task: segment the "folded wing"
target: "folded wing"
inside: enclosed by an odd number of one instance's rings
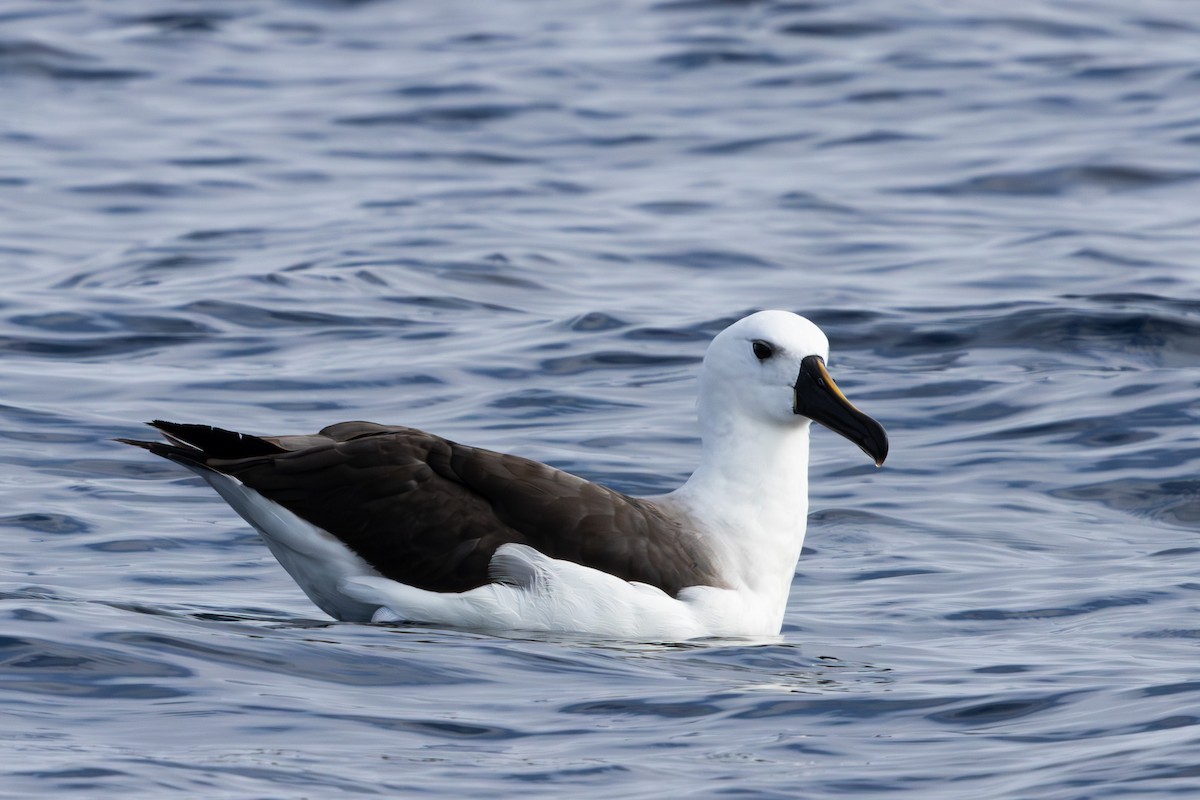
[[[654,585],[671,595],[690,585],[721,585],[709,550],[698,537],[656,506],[529,459],[466,446],[411,428],[352,421],[331,426],[312,436],[255,437],[211,427],[152,422],[172,443],[130,442],[177,461],[227,474],[342,541],[386,578],[435,592],[462,592],[490,582],[488,567],[497,548],[506,543],[526,544],[551,557],[575,562],[630,580]]]

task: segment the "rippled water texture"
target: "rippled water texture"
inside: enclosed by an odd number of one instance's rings
[[[0,8],[0,451],[0,794],[17,797],[330,797],[335,796],[1085,798],[1200,796],[1200,437],[1197,433],[1200,339],[1200,21],[1188,2],[589,2],[7,1]],[[327,622],[251,533],[197,478],[110,441],[159,416],[284,434],[356,417],[417,425],[469,443],[519,452],[641,494],[675,487],[695,464],[694,377],[706,341],[727,322],[762,306],[809,314],[833,340],[832,368],[850,397],[890,428],[893,456],[878,472],[849,444],[823,431],[815,435],[812,524],[779,641],[627,646]]]

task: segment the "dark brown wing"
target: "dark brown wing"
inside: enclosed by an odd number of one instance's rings
[[[196,463],[232,476],[306,520],[336,536],[387,578],[433,591],[463,591],[488,583],[488,564],[498,546],[509,542],[529,545],[551,557],[573,561],[628,579],[652,584],[673,595],[688,585],[720,585],[708,549],[697,536],[649,502],[633,498],[532,460],[464,446],[415,429],[354,422],[333,425],[314,436],[253,437],[213,428],[154,422],[169,438],[186,446],[132,442],[169,458]]]

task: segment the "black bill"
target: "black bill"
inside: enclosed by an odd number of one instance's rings
[[[827,427],[858,445],[878,466],[882,465],[888,453],[888,440],[886,432],[879,423],[859,410],[846,398],[827,371],[822,358],[818,356],[808,356],[801,361],[801,369],[794,387],[794,413],[803,415]]]

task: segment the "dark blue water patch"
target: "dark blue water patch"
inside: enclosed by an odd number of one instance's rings
[[[214,332],[213,328],[185,318],[156,314],[136,314],[105,312],[67,311],[50,311],[42,313],[17,315],[7,319],[10,323],[50,333],[81,334],[107,333],[114,331],[167,334],[209,334]]]
[[[876,130],[862,134],[825,140],[816,146],[820,149],[828,149],[840,147],[887,144],[893,144],[905,142],[927,141],[929,137],[913,135],[891,130]]]
[[[1200,448],[1184,448],[1174,447],[1168,439],[1163,446],[1145,449],[1136,453],[1121,453],[1098,460],[1084,469],[1085,472],[1096,473],[1118,470],[1162,470],[1183,467],[1196,462],[1200,457]],[[1176,491],[1183,489],[1184,494],[1187,490],[1177,486],[1170,489]],[[1187,426],[1187,422],[1179,422],[1174,425]],[[1168,430],[1165,436],[1170,437],[1173,432]],[[1163,438],[1165,434],[1159,433],[1157,438]]]
[[[148,286],[171,280],[178,273],[203,269],[229,263],[229,259],[222,256],[175,253],[173,254],[131,259],[114,267],[95,270],[83,270],[71,275],[54,285],[53,289],[93,288],[115,286],[127,290],[131,285]],[[133,276],[127,276],[126,272],[131,272]]]
[[[918,713],[963,701],[961,697],[947,696],[928,698],[895,698],[872,695],[851,696],[830,694],[765,700],[753,703],[748,707],[727,716],[731,719],[766,719],[795,718],[797,723],[802,719],[814,720],[822,717],[837,721],[842,724],[849,724],[856,720],[872,719],[883,720],[913,712]]]
[[[1143,78],[1160,74],[1164,71],[1180,66],[1168,64],[1127,64],[1118,65],[1091,66],[1075,71],[1071,77],[1078,80],[1109,82]]]
[[[280,796],[280,792],[300,788],[306,794],[315,793],[322,797],[328,794],[377,795],[383,792],[396,797],[407,797],[420,790],[410,785],[398,784],[375,777],[366,784],[360,781],[340,778],[326,765],[312,770],[289,762],[283,766],[235,766],[140,756],[121,759],[125,763],[133,763],[143,768],[151,767],[160,784],[171,787],[168,793],[178,792],[181,785],[198,795],[205,795],[220,791],[221,786],[227,785],[234,794],[239,790],[231,787],[245,786],[247,782],[267,787],[263,792],[264,796]],[[239,779],[222,784],[219,776],[231,776]],[[129,791],[140,791],[145,787],[143,783]],[[183,777],[174,776],[174,772],[182,773]],[[263,735],[259,732],[254,740]]]
[[[65,435],[79,435],[78,432],[67,432],[71,426],[65,422],[71,414],[53,414],[41,408],[30,408],[23,405],[7,405],[0,402],[0,413],[14,427],[7,433],[17,433],[25,431],[55,431]]]
[[[948,57],[942,55],[940,50],[921,49],[909,52],[898,52],[887,56],[884,60],[890,65],[902,71],[908,70],[917,71],[947,71],[984,73],[992,66],[991,62],[983,58]]]
[[[164,163],[174,166],[197,169],[243,167],[271,163],[268,159],[256,156],[242,155],[226,155],[224,156],[203,156],[165,159]]]
[[[1130,257],[1095,247],[1084,247],[1070,254],[1070,257],[1086,261],[1119,266],[1145,268],[1152,268],[1160,265],[1155,261],[1150,259]]]
[[[105,553],[143,553],[167,550],[175,550],[185,547],[185,544],[177,540],[158,537],[150,538],[122,539],[91,543],[84,545],[89,549]]]
[[[593,412],[598,410],[628,408],[634,405],[538,389],[527,389],[507,394],[488,402],[488,407],[506,412],[504,416],[509,419],[538,419],[544,417],[554,417]]]
[[[1150,314],[1169,312],[1186,315],[1200,314],[1200,300],[1187,297],[1171,297],[1139,292],[1108,292],[1091,294],[1067,294],[1060,296],[1065,300],[1080,300],[1119,310],[1137,309]],[[1122,266],[1154,266],[1157,262],[1145,262],[1138,260],[1123,260],[1119,262]]]
[[[993,381],[970,379],[954,379],[942,381],[934,379],[916,387],[905,387],[903,391],[906,398],[913,399],[922,399],[968,397],[982,393],[998,385],[998,382]]]
[[[1162,384],[1151,382],[1146,383],[1132,384],[1116,388],[1111,391],[1110,395],[1117,398],[1135,396],[1163,390]]]
[[[789,642],[747,645],[743,643],[720,642],[718,646],[695,643],[683,643],[671,649],[678,652],[672,661],[707,669],[716,667],[755,676],[764,675],[802,675],[817,678],[825,670],[876,669],[867,665],[846,663],[832,656],[806,656],[804,646]]]
[[[1200,692],[1200,681],[1187,681],[1175,683],[1158,685],[1140,688],[1135,693],[1140,696],[1147,697],[1162,696]]]
[[[52,46],[33,40],[0,40],[0,75],[26,76],[66,82],[109,81],[117,82],[130,81],[151,76],[152,72],[136,69],[107,67],[99,65],[99,59],[89,55]]]
[[[698,155],[734,155],[767,147],[778,144],[785,144],[803,141],[813,138],[814,134],[810,130],[792,133],[736,139],[695,146],[689,148],[688,152]]]
[[[1200,724],[1200,717],[1183,714],[1178,714],[1159,718],[1145,723],[1126,727],[1121,733],[1133,733],[1154,732],[1195,726]],[[1200,775],[1200,768],[1191,770],[1191,774]]]
[[[450,37],[445,42],[452,46],[459,46],[464,45],[474,49],[480,46],[493,45],[511,45],[522,41],[521,37],[512,34],[480,31]]]
[[[948,423],[971,423],[994,422],[1016,416],[1020,416],[1036,407],[1035,403],[1021,404],[994,401],[978,403],[955,410],[942,410],[937,414],[935,419],[929,419],[926,424],[932,427],[944,425]],[[989,438],[986,436],[980,436],[981,440]],[[981,460],[974,463],[988,463]]]
[[[394,90],[395,94],[407,97],[436,97],[460,95],[482,94],[496,92],[494,87],[481,83],[458,82],[458,83],[426,84],[412,84]]]
[[[378,298],[384,302],[394,303],[398,306],[411,306],[428,309],[428,311],[450,311],[500,313],[518,313],[517,309],[497,303],[478,300],[471,300],[453,295],[389,295]],[[449,332],[427,331],[429,333],[438,333],[438,335],[449,335]]]
[[[16,621],[37,623],[39,624],[59,622],[59,618],[41,611],[30,608],[14,608],[7,614],[10,618]]]
[[[78,767],[58,770],[13,771],[11,775],[34,777],[42,779],[72,781],[69,787],[73,790],[85,790],[91,788],[99,788],[104,784],[89,782],[94,779],[102,778],[127,776],[129,774],[114,769],[94,767]],[[81,784],[77,781],[86,781]]]
[[[81,339],[52,339],[0,336],[0,352],[14,356],[71,361],[86,361],[138,354],[165,349],[195,340],[199,337],[184,335],[118,335]]]
[[[274,393],[291,394],[301,397],[316,392],[327,390],[329,386],[326,382],[316,380],[279,379],[266,377],[230,380],[202,381],[182,385],[188,390],[220,389],[235,393],[243,393],[255,396],[266,395]]]
[[[137,574],[126,579],[131,583],[154,587],[210,587],[231,584],[246,583],[254,579],[248,576],[228,574],[219,576],[186,577],[176,574]]]
[[[1140,311],[1136,312],[1060,306],[1042,306],[1009,310],[950,308],[940,310],[942,321],[935,327],[906,324],[878,324],[860,333],[852,330],[837,339],[844,347],[871,348],[887,358],[903,358],[929,354],[944,354],[986,348],[1022,348],[1035,351],[1071,354],[1094,354],[1110,362],[1116,353],[1127,359],[1155,363],[1167,354],[1188,357],[1200,354],[1200,321],[1163,312]]]
[[[623,340],[639,342],[652,342],[675,346],[706,342],[712,338],[710,331],[715,325],[709,321],[666,328],[654,326],[641,326],[633,327],[621,334]]]
[[[398,149],[354,150],[337,149],[327,151],[325,155],[338,158],[373,161],[409,161],[419,163],[442,162],[467,166],[497,166],[540,164],[542,160],[529,154],[521,155],[493,150],[472,149],[456,150],[422,150]]]
[[[1200,640],[1200,629],[1189,629],[1172,628],[1149,631],[1145,631],[1134,634],[1132,638],[1145,639],[1170,639],[1193,640]]]
[[[193,191],[187,186],[175,183],[167,183],[147,181],[135,181],[131,180],[99,184],[82,184],[69,187],[69,191],[79,194],[144,198],[157,200],[177,198],[192,195]]]
[[[314,44],[318,38],[327,33],[327,29],[323,26],[314,22],[291,19],[292,20],[268,20],[263,23],[263,29],[283,34],[288,37],[289,41],[305,44]]]
[[[1190,23],[1185,20],[1169,19],[1162,17],[1153,18],[1149,17],[1128,18],[1127,23],[1152,32],[1194,34],[1200,30],[1196,25]]]
[[[127,203],[119,203],[97,206],[96,211],[102,214],[118,216],[139,215],[148,214],[158,210],[156,205],[148,203],[139,205]]]
[[[122,460],[112,459],[107,461],[93,460],[83,464],[76,462],[71,469],[65,469],[63,464],[55,463],[53,471],[57,474],[73,477],[82,477],[85,471],[94,477],[103,475],[130,480],[164,480],[180,477],[178,470],[166,461],[140,459],[136,460]],[[137,437],[145,437],[145,430],[125,430],[117,432]],[[114,441],[113,447],[124,447]]]
[[[503,726],[433,719],[419,719],[352,714],[318,714],[323,718],[361,724],[386,731],[415,733],[438,740],[455,741],[511,741],[529,735],[517,729]],[[255,711],[297,713],[295,709],[263,708],[249,708]]]
[[[1080,616],[1110,609],[1147,605],[1170,596],[1169,592],[1153,591],[1131,593],[1095,598],[1075,605],[1054,607],[1019,609],[1002,609],[994,608],[959,611],[946,614],[945,619],[955,621],[973,620],[978,621],[996,621],[1046,619]]]
[[[62,601],[69,602],[71,598],[54,588],[38,586],[24,586],[9,590],[0,589],[0,601],[50,601],[55,602]]]
[[[156,275],[160,273],[168,273],[181,272],[193,273],[206,268],[229,263],[230,259],[224,256],[212,255],[201,255],[190,253],[169,253],[133,259],[121,266],[131,268],[142,275]]]
[[[590,186],[580,182],[560,179],[539,180],[532,185],[537,189],[548,195],[583,195],[590,194],[595,190]]]
[[[533,113],[562,110],[559,105],[551,103],[520,103],[504,104],[494,103],[453,106],[436,106],[407,111],[387,113],[356,115],[338,118],[334,121],[343,125],[376,127],[407,126],[446,131],[458,131],[478,128],[493,122],[502,121]]]
[[[843,39],[860,38],[890,33],[898,29],[895,24],[881,21],[869,22],[858,20],[846,19],[842,20],[819,20],[789,23],[776,28],[779,33],[790,36]]]
[[[825,507],[810,513],[808,519],[810,528],[814,526],[827,528],[848,527],[859,529],[890,530],[894,526],[909,527],[913,530],[928,530],[921,525],[911,525],[903,520],[879,513],[858,508]]]
[[[1126,736],[1192,727],[1200,722],[1200,718],[1189,715],[1171,715],[1140,723],[1130,724],[1117,724],[1111,723],[1084,730],[1073,729],[1042,734],[1018,734],[1007,737],[1016,742],[1029,743],[1075,742],[1094,738],[1116,736]]]
[[[602,716],[609,718],[616,718],[628,716],[648,716],[669,719],[687,719],[721,714],[725,712],[719,700],[723,698],[719,697],[700,699],[684,702],[640,698],[612,699],[571,703],[559,707],[559,713]]]
[[[410,686],[455,684],[467,681],[469,672],[446,664],[435,665],[426,660],[408,661],[402,652],[387,656],[341,647],[315,638],[294,640],[263,639],[260,631],[246,633],[247,646],[236,646],[226,639],[219,644],[208,644],[196,638],[137,632],[108,631],[96,636],[99,641],[150,652],[177,660],[183,658],[247,668],[256,673],[293,676],[350,686]]]
[[[316,619],[295,615],[289,615],[277,609],[269,609],[250,606],[224,607],[220,610],[196,611],[192,608],[178,609],[168,606],[154,606],[143,604],[109,602],[104,604],[117,609],[150,616],[163,616],[188,619],[206,623],[231,623],[242,626],[265,626],[273,630],[314,631],[326,630],[338,624],[328,619]],[[255,533],[256,544],[262,544]]]
[[[699,364],[701,356],[683,355],[661,355],[624,351],[600,351],[542,360],[539,364],[541,374],[550,375],[578,375],[601,370],[660,369]]]
[[[907,577],[923,575],[941,574],[940,570],[913,567],[909,568],[896,568],[861,572],[854,575],[853,580],[859,582],[864,582],[902,577]]]
[[[559,194],[558,184],[544,182],[535,184],[492,186],[474,186],[459,188],[450,188],[424,195],[420,199],[422,203],[434,203],[458,201],[483,204],[494,203],[502,204],[518,200],[549,197]],[[576,232],[570,228],[562,228],[563,232]],[[579,231],[586,231],[588,226],[582,226]],[[587,193],[585,189],[581,191],[569,193]],[[616,230],[611,228],[603,228],[604,231]],[[472,225],[462,229],[472,229]]]
[[[682,216],[702,213],[713,208],[711,203],[681,200],[664,200],[637,204],[633,208],[660,216]]]
[[[27,513],[0,517],[0,526],[18,528],[40,534],[63,535],[74,535],[88,532],[92,528],[86,521],[66,514],[47,512],[40,513]]]
[[[181,83],[186,86],[193,86],[261,90],[268,90],[278,87],[274,81],[237,75],[217,75],[210,74],[204,75],[189,76],[182,79]]]
[[[764,268],[777,269],[778,265],[748,253],[722,250],[692,250],[690,251],[647,253],[643,256],[644,260],[659,263],[701,270],[723,270],[741,268]]]
[[[50,418],[46,420],[50,425],[35,425],[28,428],[14,428],[0,429],[0,437],[12,441],[28,443],[43,446],[61,444],[79,444],[95,441],[95,437],[84,434],[67,432],[60,421]],[[40,448],[23,448],[23,455],[28,456],[31,461],[23,461],[19,458],[15,458],[9,463],[30,463],[41,455]],[[37,462],[42,465],[53,463],[47,459]]]
[[[982,702],[973,701],[966,705],[928,715],[928,719],[935,722],[972,728],[980,726],[985,727],[1009,722],[1044,712],[1064,704],[1069,699],[1085,693],[1074,691],[1069,692],[1051,692],[1040,695],[997,700],[989,699]]]
[[[1112,192],[1143,190],[1199,179],[1200,172],[1191,170],[1163,170],[1131,165],[1073,165],[1021,172],[994,172],[954,182],[895,190],[899,192],[942,195],[949,197],[1025,196],[1032,197],[1052,197],[1083,189],[1101,189]]]
[[[483,284],[512,289],[522,289],[532,291],[547,292],[546,285],[530,277],[524,277],[508,257],[500,253],[495,253],[480,260],[474,261],[458,261],[424,262],[423,269],[444,279],[471,284]]]
[[[752,88],[787,90],[796,88],[834,86],[851,82],[861,77],[860,72],[841,70],[820,70],[816,71],[805,71],[797,74],[785,75],[774,75],[770,77],[758,78],[749,83]]]
[[[184,244],[177,246],[190,255],[195,255],[195,251],[202,248],[204,252],[228,250],[242,252],[259,248],[268,240],[269,231],[256,227],[223,227],[196,229],[179,235],[175,240]]]
[[[121,651],[90,645],[12,636],[0,636],[0,674],[8,691],[80,698],[156,700],[185,696],[187,692],[147,681],[191,677],[192,671],[174,664],[149,658],[136,658]]]
[[[979,16],[969,15],[950,19],[947,24],[952,27],[966,30],[993,29],[999,32],[1009,31],[1060,40],[1070,41],[1113,38],[1115,32],[1099,25],[1085,24],[1034,16]]]
[[[151,27],[161,34],[210,34],[218,32],[224,24],[236,18],[233,14],[224,11],[208,10],[193,10],[185,12],[172,12],[115,18],[114,22],[119,25],[134,27]]]
[[[210,299],[205,299],[188,303],[178,308],[179,312],[210,317],[245,328],[256,329],[273,329],[314,328],[324,331],[334,328],[347,328],[364,327],[393,329],[410,327],[417,324],[410,320],[394,317],[370,316],[347,316],[312,310],[284,310],[247,303]]]
[[[631,768],[618,764],[606,764],[591,767],[571,768],[559,768],[528,772],[511,772],[502,776],[506,780],[519,782],[523,784],[545,784],[557,787],[574,786],[582,788],[594,785],[600,780],[606,784],[632,772]]]
[[[1146,770],[1146,774],[1136,778],[1146,787],[1150,781],[1185,781],[1191,779],[1200,778],[1200,767],[1176,766],[1160,762],[1152,765]],[[1190,787],[1185,786],[1182,790],[1177,790],[1173,787],[1164,789],[1164,792],[1170,792],[1186,798],[1186,794],[1192,791]]]
[[[1121,478],[1091,484],[1053,489],[1048,494],[1067,500],[1099,503],[1104,507],[1136,517],[1192,530],[1200,530],[1200,480],[1183,479],[1169,480],[1158,480],[1134,478]]]
[[[616,316],[601,311],[591,311],[577,316],[568,321],[566,329],[576,332],[603,332],[617,330],[628,325],[626,321]]]
[[[1174,558],[1184,556],[1200,555],[1200,547],[1181,547],[1177,548],[1170,548],[1148,554],[1152,557],[1157,557]]]
[[[1004,441],[1026,439],[1045,439],[1051,442],[1090,448],[1107,448],[1150,441],[1161,436],[1161,432],[1151,431],[1151,424],[1141,418],[1139,410],[1136,425],[1127,413],[1122,413],[1104,417],[1069,417],[1051,422],[1019,426],[967,437],[958,441]],[[1170,466],[1170,461],[1180,462],[1199,455],[1194,448],[1181,452],[1142,451],[1138,453],[1120,455],[1121,467],[1146,466]],[[1084,469],[1106,471],[1114,465],[1102,465]],[[1175,425],[1187,425],[1187,417],[1176,417]],[[1169,459],[1161,464],[1154,463],[1163,455],[1170,455]]]
[[[1013,664],[1008,664],[1004,665],[995,665],[977,668],[971,671],[979,674],[1019,674],[1033,671],[1033,667],[1027,665]]]
[[[564,147],[582,146],[604,148],[615,148],[630,147],[655,143],[661,141],[663,137],[644,134],[620,134],[618,135],[591,135],[584,137],[564,137],[551,140],[546,144]],[[575,115],[584,118],[602,118],[607,119],[617,115],[610,115],[584,109],[576,109]]]
[[[938,98],[945,93],[934,89],[890,89],[877,89],[868,91],[848,93],[844,99],[848,102],[862,104],[895,103],[925,98]]]
[[[656,12],[729,11],[739,11],[763,4],[763,0],[663,0],[651,6],[651,10]],[[789,8],[801,9],[823,7],[825,3],[805,2],[792,2],[787,4]]]
[[[715,67],[752,65],[775,66],[788,63],[788,59],[770,51],[746,47],[726,46],[713,46],[689,48],[683,51],[659,57],[656,63],[674,70],[689,71]]]

